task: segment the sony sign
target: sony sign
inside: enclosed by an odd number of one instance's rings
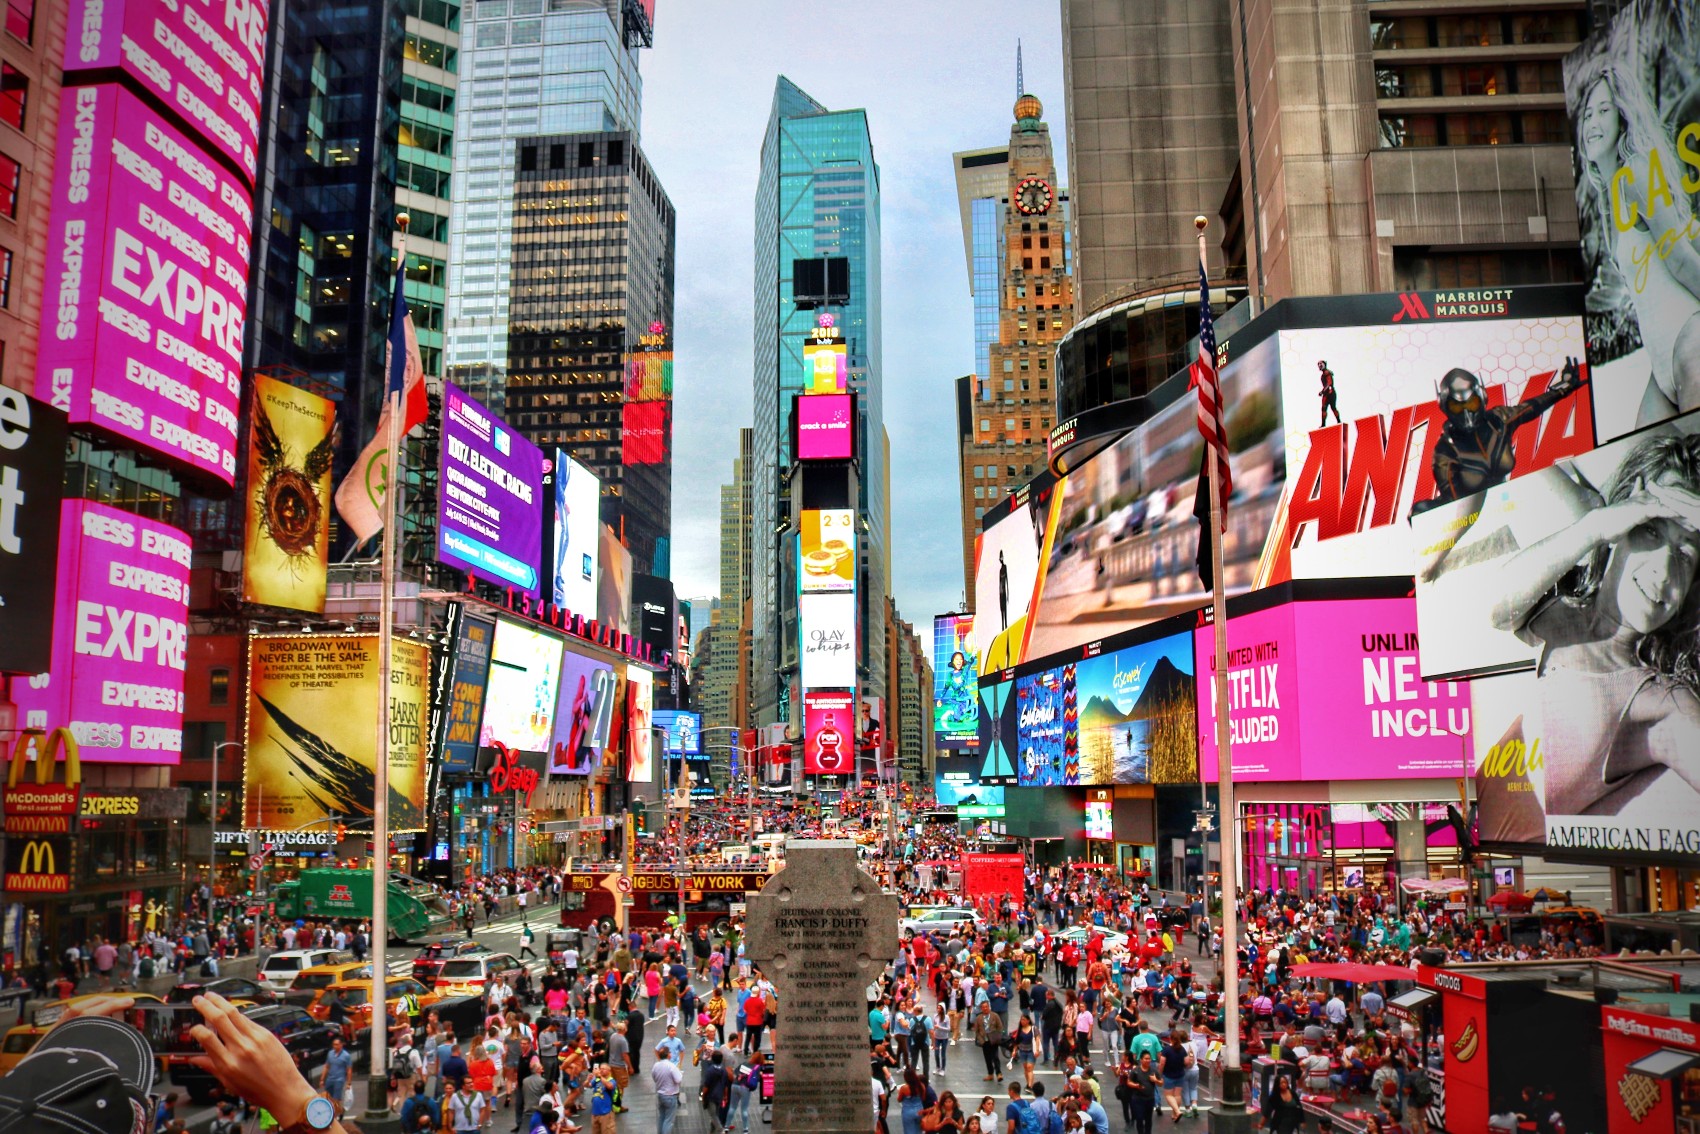
[[[0,386],[0,672],[37,673],[49,668],[53,640],[56,574],[66,442],[66,415],[11,388]]]

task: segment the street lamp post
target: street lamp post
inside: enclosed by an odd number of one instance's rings
[[[227,748],[245,749],[244,743],[227,741],[214,744],[211,774],[211,793],[209,807],[209,854],[208,905],[207,911],[209,926],[211,925],[216,879],[216,840],[219,806],[218,771],[222,751]]]

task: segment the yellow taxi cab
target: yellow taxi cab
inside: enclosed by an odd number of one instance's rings
[[[372,1003],[373,981],[370,977],[331,984],[320,990],[307,1010],[315,1020],[332,1021],[333,1007],[340,1006],[346,1030],[352,1035],[370,1028],[372,1023]],[[387,1011],[393,1021],[402,1015],[404,1003],[411,996],[420,1013],[443,997],[411,977],[390,975],[386,981]]]
[[[280,998],[283,1002],[305,1005],[314,1001],[322,990],[334,984],[340,984],[360,980],[369,980],[371,976],[371,962],[341,962],[313,966],[298,972],[291,986]]]
[[[7,1074],[31,1051],[40,1039],[64,1014],[68,1008],[93,999],[115,995],[109,992],[90,994],[53,1001],[35,1010],[28,1024],[20,1024],[8,1030],[0,1041],[0,1076]],[[160,997],[142,993],[124,993],[138,1005],[163,1003]]]

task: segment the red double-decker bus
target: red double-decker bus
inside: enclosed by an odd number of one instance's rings
[[[742,903],[748,894],[759,892],[771,876],[771,871],[759,870],[693,868],[685,871],[634,870],[631,874],[627,923],[631,928],[656,929],[665,927],[668,917],[678,914],[681,889],[684,897],[684,923],[691,932],[700,926],[719,933],[729,925],[735,903]],[[616,924],[616,889],[619,872],[572,873],[564,877],[564,901],[560,919],[562,927],[582,927],[595,923],[606,931]]]

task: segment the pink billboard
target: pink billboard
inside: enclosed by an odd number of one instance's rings
[[[263,0],[70,0],[64,61],[66,73],[118,67],[176,111],[204,141],[205,145],[228,156],[244,173],[249,186],[254,183],[268,4]]]
[[[55,621],[51,667],[47,673],[13,680],[13,695],[23,727],[53,728],[68,725],[78,740],[84,762],[175,764],[180,761],[187,634],[190,546],[187,534],[171,526],[86,500],[68,499],[62,503],[57,588],[61,609]]]
[[[797,439],[796,455],[799,460],[846,460],[854,457],[855,441],[855,417],[854,396],[849,394],[816,394],[796,396]]]
[[[1471,719],[1468,686],[1457,682],[1423,682],[1419,675],[1415,604],[1411,597],[1293,602],[1231,618],[1228,627],[1228,695],[1235,778],[1251,781],[1320,781],[1340,779],[1453,778],[1468,774]],[[1214,633],[1208,623],[1194,631],[1198,673],[1200,773],[1204,780],[1214,780],[1218,771],[1214,706]]]
[[[134,96],[111,84],[66,89],[62,102],[44,292],[46,299],[37,374],[37,396],[69,414],[71,423],[90,423],[189,468],[234,482],[250,227],[250,191]]]

